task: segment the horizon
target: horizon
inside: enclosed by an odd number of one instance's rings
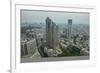
[[[89,24],[89,14],[87,13],[76,13],[72,12],[74,13],[68,12],[60,12],[46,11],[40,11],[30,10],[32,11],[28,10],[21,10],[21,16],[20,14],[21,18],[21,23],[45,23],[45,21],[46,17],[50,17],[48,18],[52,19],[53,22],[58,23],[66,23],[67,24],[68,23],[68,19],[72,19],[72,23],[75,24]]]

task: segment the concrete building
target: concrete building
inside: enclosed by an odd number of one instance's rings
[[[46,39],[47,43],[50,48],[56,49],[59,45],[58,32],[58,27],[48,16],[46,19]]]
[[[36,48],[37,48],[36,44],[36,40],[34,38],[32,41],[31,39],[28,43],[27,41],[27,46],[28,54],[33,54],[34,53]]]
[[[32,40],[26,41],[22,41],[21,44],[21,56],[29,55],[34,54],[36,48],[37,48],[36,44],[36,40],[34,39]]]
[[[27,55],[28,53],[27,49],[26,40],[22,40],[24,41],[21,41],[21,56]]]
[[[72,30],[71,31],[72,27],[72,19],[68,19],[68,25],[67,36],[69,38],[71,38],[71,34]]]

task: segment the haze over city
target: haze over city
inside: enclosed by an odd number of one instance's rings
[[[37,59],[41,58],[58,57],[63,57],[80,56],[89,56],[89,50],[90,52],[89,45],[89,36],[90,38],[89,31],[89,13],[85,13],[67,12],[63,12],[55,11],[57,12],[48,11],[44,11],[26,10],[21,10],[21,15],[20,13],[21,21],[21,53],[21,62],[23,62],[22,60],[25,59],[33,59],[37,58]],[[90,58],[85,58],[88,59]]]
[[[69,19],[72,19],[73,20],[73,24],[89,24],[89,13],[83,13],[69,12],[56,12],[42,11],[28,10],[21,10],[21,22],[23,23],[27,22],[32,23],[36,22],[34,23],[39,23],[40,22],[45,23],[45,21],[43,21],[47,18],[45,17],[49,17],[56,23],[67,23],[68,18]]]

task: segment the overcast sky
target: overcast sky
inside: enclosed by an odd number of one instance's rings
[[[45,23],[46,16],[47,17],[48,17],[52,19],[54,21],[52,22],[59,23],[67,23],[68,18],[69,19],[72,19],[72,23],[75,24],[89,24],[89,14],[87,13],[78,13],[64,12],[55,12],[41,11],[36,11],[32,10],[34,11],[30,10],[21,10],[21,20],[22,24],[24,22],[34,23],[35,22],[40,23],[41,22]]]

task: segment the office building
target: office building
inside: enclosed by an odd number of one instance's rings
[[[67,36],[70,40],[71,37],[72,27],[72,19],[68,19],[68,25]]]
[[[50,48],[56,49],[59,45],[58,32],[58,27],[48,16],[46,19],[46,39],[47,43]]]

